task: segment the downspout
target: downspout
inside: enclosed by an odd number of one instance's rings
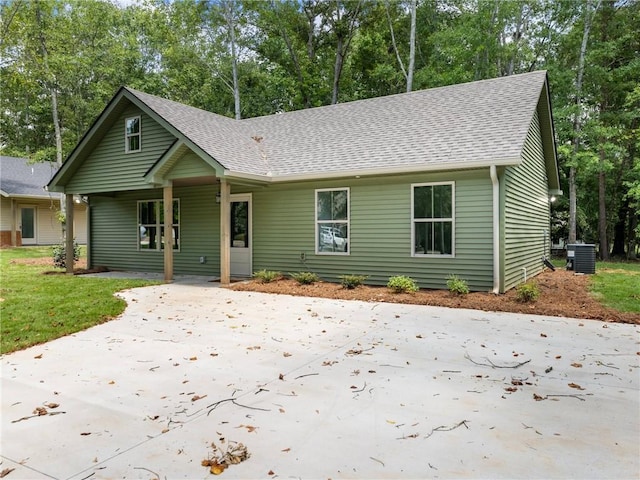
[[[492,183],[493,201],[493,212],[492,216],[493,220],[493,288],[492,292],[497,295],[500,291],[500,239],[499,194],[500,194],[499,181],[497,174],[497,170],[495,165],[490,165],[490,175]]]

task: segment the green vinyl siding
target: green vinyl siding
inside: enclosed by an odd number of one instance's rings
[[[65,190],[84,194],[149,188],[143,177],[146,172],[169,147],[175,139],[172,135],[147,115],[135,107],[131,106],[122,113],[115,121],[102,140],[86,159],[66,185]],[[141,117],[141,151],[125,153],[125,119],[138,115]]]
[[[165,176],[166,179],[170,179],[191,178],[205,176],[216,176],[216,171],[193,152],[189,152],[178,160]]]
[[[308,270],[318,273],[323,279],[334,281],[342,274],[361,274],[369,276],[368,283],[385,285],[391,275],[408,275],[416,279],[422,288],[445,288],[447,275],[455,274],[467,280],[473,290],[490,290],[492,285],[492,266],[491,185],[488,169],[467,172],[356,179],[277,185],[253,189],[233,189],[233,193],[253,191],[253,225],[254,237],[253,264],[254,270],[266,269],[292,272]],[[411,183],[456,181],[456,214],[455,221],[456,253],[455,258],[412,257],[411,252]],[[350,254],[345,256],[315,255],[315,189],[350,187]]]
[[[468,281],[471,290],[486,291],[492,289],[492,190],[488,169],[454,173],[428,174],[268,185],[263,187],[232,185],[232,193],[252,193],[253,221],[253,270],[267,269],[285,272],[314,271],[326,280],[335,281],[343,274],[361,274],[369,276],[368,283],[384,285],[392,275],[410,275],[424,288],[445,288],[447,276],[454,274]],[[163,267],[163,252],[138,251],[136,233],[137,224],[136,207],[138,200],[162,199],[162,189],[121,193],[112,197],[91,195],[92,221],[92,266],[103,265],[113,269],[162,272]],[[174,253],[174,273],[179,274],[219,275],[219,220],[220,206],[215,199],[218,186],[174,187],[173,197],[180,200],[180,214],[181,250]],[[415,183],[440,182],[455,181],[455,257],[413,257],[411,242],[411,185]],[[315,254],[315,189],[344,187],[350,188],[350,254],[338,256]],[[208,260],[204,265],[199,263],[201,255]]]
[[[139,251],[137,245],[137,201],[142,200],[162,199],[162,189],[122,193],[113,197],[90,196],[91,214],[91,262],[92,266],[105,266],[114,270],[163,272],[163,251]],[[218,188],[214,186],[176,187],[173,193],[174,198],[180,200],[180,251],[174,251],[174,270],[175,274],[219,275],[219,258],[220,254],[219,231],[219,219],[220,209],[214,198]],[[206,263],[199,262],[200,257],[206,257]]]
[[[520,165],[506,168],[504,175],[504,187],[501,194],[504,207],[503,226],[503,273],[502,283],[504,292],[522,282],[526,271],[527,277],[531,277],[541,272],[543,267],[542,257],[548,253],[549,209],[547,179],[543,148],[537,112],[533,117],[522,155],[523,160]]]

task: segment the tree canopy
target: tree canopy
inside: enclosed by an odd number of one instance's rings
[[[61,161],[72,149],[122,84],[230,117],[245,118],[543,69],[549,72],[564,195],[553,207],[553,238],[570,237],[569,193],[575,198],[576,238],[599,244],[600,257],[636,255],[640,204],[640,134],[640,2],[629,0],[211,0],[140,0],[133,2],[98,0],[2,0],[0,7],[0,147],[5,155],[25,156],[37,161]]]

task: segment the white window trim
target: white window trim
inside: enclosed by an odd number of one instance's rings
[[[456,248],[455,227],[456,223],[455,206],[455,181],[450,181],[448,182],[432,182],[411,184],[411,211],[410,215],[411,227],[411,241],[410,248],[411,256],[422,258],[426,257],[431,258],[455,258]],[[415,205],[414,200],[415,187],[433,186],[437,186],[439,185],[451,185],[452,189],[452,215],[451,219],[440,219],[434,220],[439,222],[444,221],[450,221],[452,225],[452,254],[417,253],[415,251],[415,229],[416,221],[414,218],[414,209]]]
[[[139,116],[134,116],[125,118],[125,127],[124,131],[125,141],[125,153],[133,153],[140,152],[142,149],[141,133],[142,127],[141,120],[141,116],[137,115]],[[138,118],[139,132],[134,134],[129,134],[127,131],[127,125],[130,120],[134,120]],[[130,150],[129,147],[130,141],[129,143],[129,138],[133,137],[138,135],[139,139],[138,143],[140,147],[136,150]]]
[[[160,209],[163,208],[164,199],[148,199],[144,200],[138,200],[136,204],[136,216],[137,224],[136,222],[137,236],[136,234],[137,242],[137,251],[142,252],[152,252],[156,253],[160,252],[164,252],[164,248],[146,249],[140,248],[141,239],[140,236],[140,227],[144,226],[140,221],[140,203],[154,202],[158,205],[162,205],[162,207],[157,207],[156,217],[160,219]],[[158,221],[154,226],[158,229],[158,235],[160,235],[161,229],[165,224]],[[180,238],[181,238],[181,227],[180,222],[174,222],[171,226],[177,226]],[[178,212],[180,213],[180,198],[174,198],[173,201],[178,203]],[[179,241],[177,246],[179,248],[172,250],[175,252],[180,252],[181,248],[181,242]],[[160,242],[158,242],[158,247],[160,246]]]
[[[351,232],[350,223],[350,187],[336,187],[334,188],[330,188],[316,189],[314,196],[314,212],[315,234],[315,255],[350,256],[351,245],[350,236]],[[328,191],[347,191],[347,220],[318,220],[318,192],[327,192]],[[319,237],[319,225],[327,223],[338,223],[347,225],[347,236],[346,240],[347,244],[347,252],[334,252],[320,251],[318,239]]]

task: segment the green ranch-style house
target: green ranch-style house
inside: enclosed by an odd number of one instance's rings
[[[503,292],[543,270],[543,258],[549,251],[550,196],[560,194],[558,170],[547,75],[543,70],[524,74],[242,120],[236,120],[123,87],[114,96],[50,182],[48,190],[66,193],[68,207],[73,208],[73,195],[81,195],[88,205],[88,266],[104,266],[114,270],[163,272],[167,282],[175,273],[220,277],[221,284],[262,269],[286,272],[314,271],[327,281],[344,274],[366,274],[370,284],[385,284],[391,275],[410,275],[424,288],[445,288],[447,276],[454,274],[467,281],[471,290]]]

